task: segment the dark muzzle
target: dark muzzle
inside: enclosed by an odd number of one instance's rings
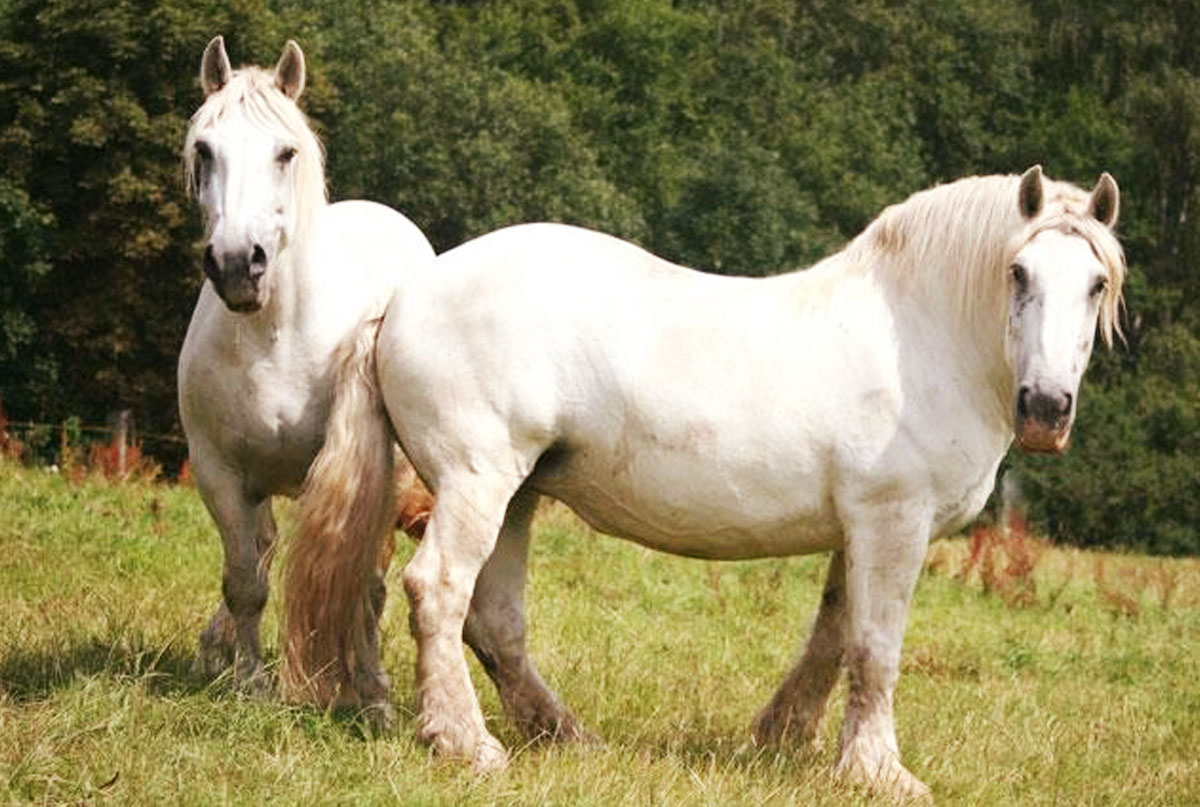
[[[1073,418],[1073,397],[1070,392],[1037,390],[1022,386],[1018,394],[1015,423],[1016,438],[1021,447],[1027,451],[1043,453],[1062,453],[1068,446]]]
[[[262,305],[262,279],[266,271],[267,257],[264,249],[255,243],[249,250],[223,252],[219,255],[210,243],[203,253],[203,269],[206,276],[212,283],[215,290],[230,310],[237,312],[249,312],[258,310]]]

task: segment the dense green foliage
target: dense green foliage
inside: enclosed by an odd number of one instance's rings
[[[1036,520],[1059,540],[1183,553],[1200,552],[1200,298],[1198,188],[1200,161],[1200,2],[941,0],[749,0],[735,4],[703,0],[531,0],[471,2],[241,0],[225,4],[171,0],[11,0],[0,11],[0,391],[10,417],[55,422],[74,414],[93,424],[117,407],[131,407],[145,431],[175,430],[174,362],[198,284],[199,215],[181,191],[177,152],[188,117],[201,98],[195,71],[206,40],[223,32],[235,61],[273,64],[286,37],[297,37],[308,55],[311,84],[304,103],[326,141],[332,195],[378,199],[409,214],[441,250],[506,223],[544,219],[574,222],[629,238],[673,260],[719,272],[761,274],[804,265],[853,236],[886,205],[930,184],[970,173],[1017,172],[1038,161],[1054,176],[1089,185],[1106,169],[1122,183],[1122,235],[1131,264],[1125,344],[1096,359],[1083,394],[1075,447],[1064,460],[1015,458]]]

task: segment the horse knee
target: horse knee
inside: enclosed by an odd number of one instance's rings
[[[406,567],[402,575],[402,583],[410,604],[410,632],[417,639],[449,629],[459,630],[466,617],[470,598],[470,584],[460,580],[440,563],[428,562],[419,549],[417,554]]]
[[[264,610],[268,597],[268,586],[266,581],[257,574],[245,574],[227,570],[223,576],[222,585],[222,594],[227,607],[236,619],[256,616]]]
[[[417,554],[405,567],[402,572],[401,581],[413,611],[417,610],[424,602],[436,579],[431,570],[426,568],[426,564],[422,563],[419,549]]]

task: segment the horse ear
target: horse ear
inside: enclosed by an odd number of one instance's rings
[[[1019,193],[1019,208],[1022,216],[1029,220],[1040,214],[1043,204],[1043,187],[1042,183],[1043,173],[1040,165],[1034,165],[1025,172],[1021,177]]]
[[[201,85],[206,96],[218,91],[228,82],[232,73],[232,68],[225,47],[223,36],[219,35],[212,39],[205,49],[202,59],[200,74]]]
[[[1116,224],[1119,210],[1119,190],[1115,179],[1105,171],[1100,177],[1092,194],[1089,207],[1089,213],[1101,223],[1110,228]]]
[[[275,69],[275,81],[279,90],[294,101],[298,99],[303,91],[305,85],[306,73],[304,56],[298,44],[293,40],[288,40]]]

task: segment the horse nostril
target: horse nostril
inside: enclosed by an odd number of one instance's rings
[[[212,244],[208,244],[204,250],[202,264],[205,275],[211,280],[215,282],[218,278],[220,270],[216,260],[215,253]]]
[[[252,249],[248,271],[250,277],[256,279],[262,276],[265,272],[267,261],[267,257],[264,249],[260,245],[255,244]]]
[[[1072,410],[1073,398],[1072,394],[1068,392],[1048,392],[1036,391],[1028,387],[1021,387],[1017,398],[1017,415],[1023,419],[1029,419],[1047,424],[1057,423],[1069,417]]]

